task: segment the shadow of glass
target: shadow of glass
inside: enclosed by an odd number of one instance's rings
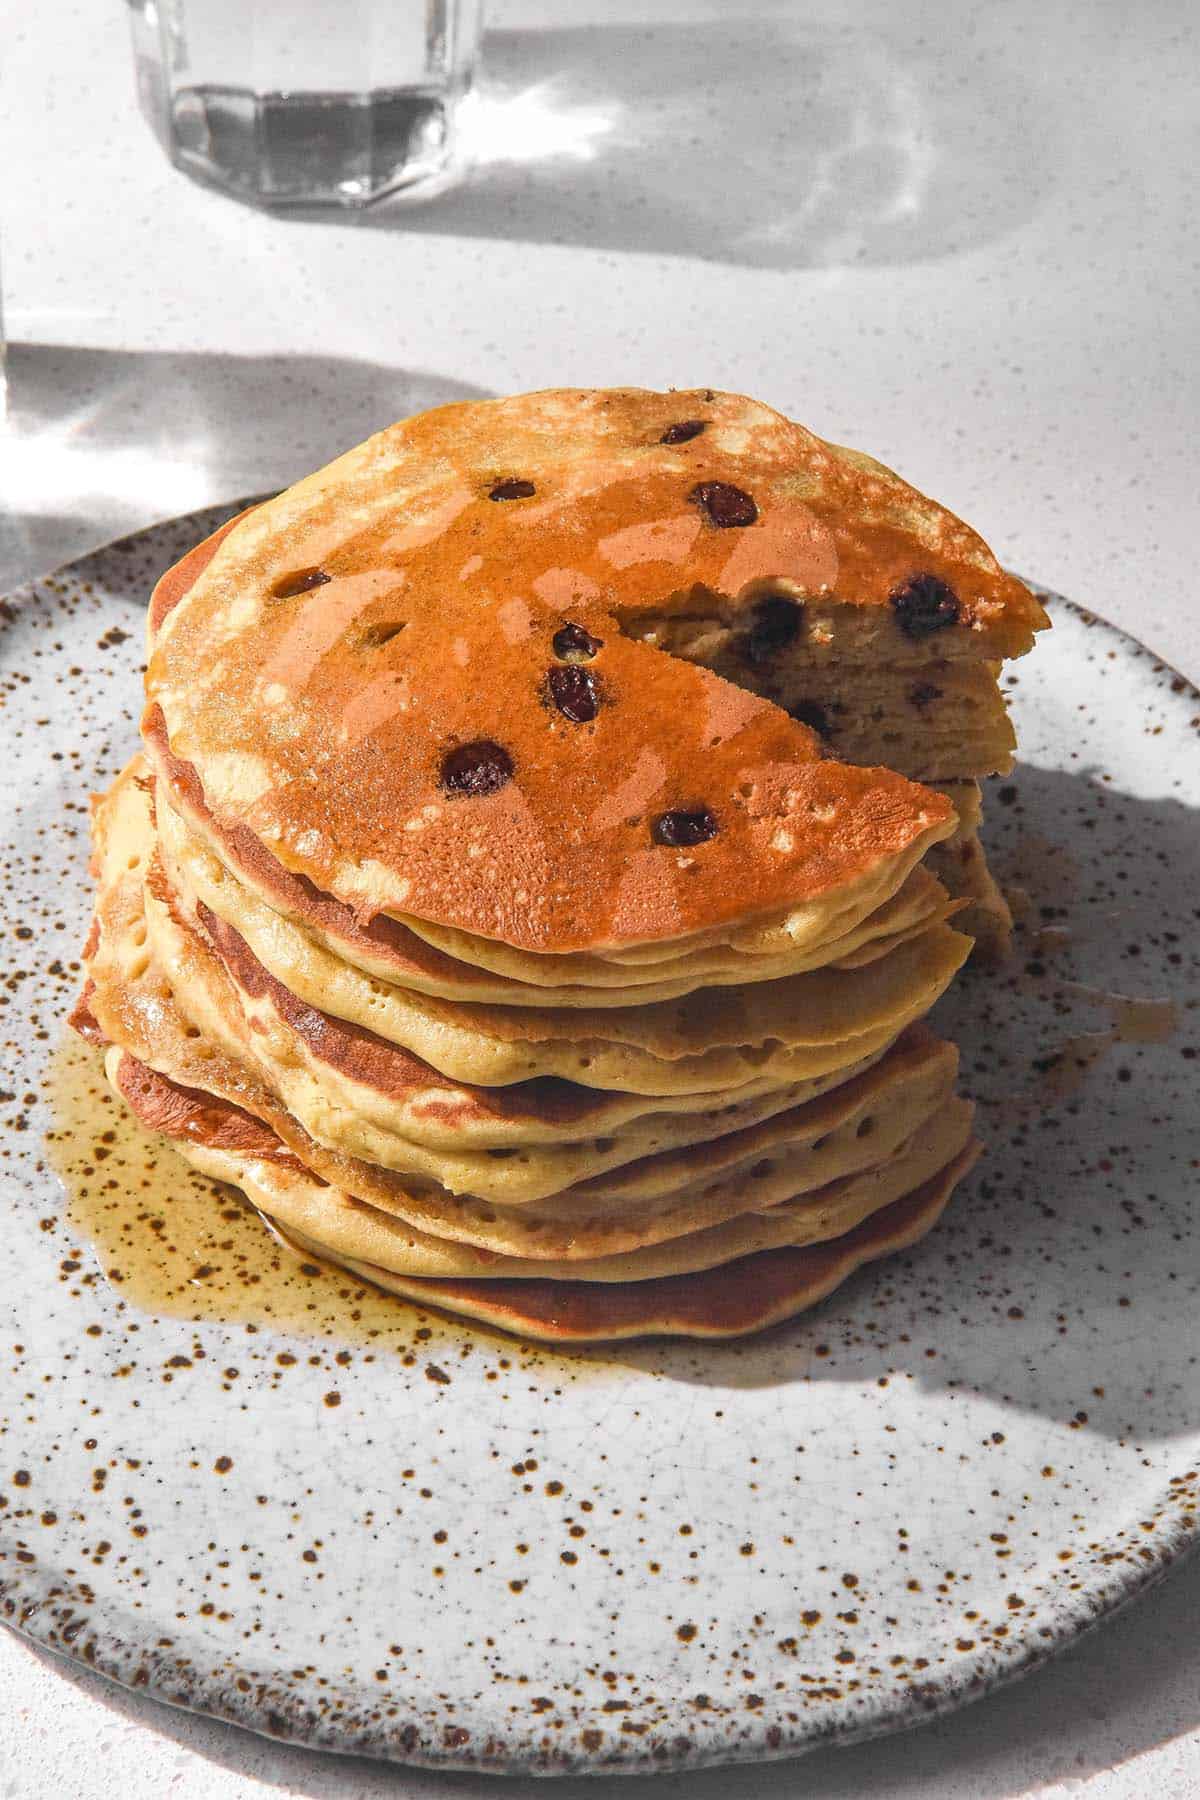
[[[445,377],[341,357],[305,355],[243,356],[210,352],[128,352],[86,347],[17,343],[9,347],[10,424],[1,447],[5,508],[0,513],[0,573],[6,588],[129,531],[235,494],[279,489],[399,417],[452,400],[479,397],[483,390]]]
[[[599,24],[488,33],[482,85],[465,130],[474,166],[461,186],[417,207],[398,199],[355,216],[360,226],[673,254],[775,269],[912,263],[962,252],[1011,232],[1036,210],[1053,180],[1052,116],[1035,94],[1016,34],[986,27],[955,55],[943,42],[934,50],[896,10],[881,28],[796,17],[745,17],[726,7],[718,17],[681,23]]]
[[[1021,888],[1024,917],[1010,963],[1001,970],[971,969],[933,1014],[935,1025],[962,1046],[962,1087],[976,1098],[986,1154],[931,1237],[907,1254],[860,1273],[813,1313],[755,1339],[714,1347],[651,1341],[578,1352],[585,1361],[631,1367],[688,1383],[753,1387],[813,1383],[862,1387],[905,1371],[925,1389],[975,1391],[1021,1410],[1135,1443],[1172,1438],[1200,1421],[1200,1391],[1195,1382],[1195,1223],[1189,1160],[1200,1154],[1196,1082],[1200,1067],[1187,1007],[1200,1001],[1193,906],[1200,889],[1200,829],[1195,811],[1174,801],[1133,799],[1080,774],[1023,767],[990,808],[988,835],[993,863],[1009,886]],[[1166,1041],[1130,1042],[1129,1033],[1148,1031]],[[1158,1003],[1129,1009],[1126,994]]]

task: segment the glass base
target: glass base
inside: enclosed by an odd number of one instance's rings
[[[390,192],[443,184],[451,163],[453,115],[459,97],[420,88],[377,90],[367,93],[256,93],[232,87],[179,87],[171,98],[166,134],[172,158],[183,170],[238,196],[267,206],[310,205],[364,206]]]

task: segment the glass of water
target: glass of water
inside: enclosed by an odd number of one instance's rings
[[[246,200],[267,206],[320,205],[362,206],[394,190],[439,191],[456,173],[458,120],[471,88],[480,37],[482,0],[129,0],[140,104],[172,160],[183,170]]]

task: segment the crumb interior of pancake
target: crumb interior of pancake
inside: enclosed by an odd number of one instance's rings
[[[704,614],[693,595],[688,613],[630,620],[625,629],[669,654],[704,665],[727,680],[763,696],[816,732],[833,757],[857,764],[890,767],[923,782],[972,779],[1010,771],[1015,739],[998,681],[999,663],[963,653],[939,660],[932,645],[915,654],[894,654],[887,642],[872,652],[870,639],[896,636],[863,609],[846,608],[837,640],[840,655],[801,626],[787,639],[777,632],[765,638],[713,598],[712,610]],[[845,649],[842,638],[866,640],[856,652]],[[799,618],[807,618],[807,607],[787,602]]]

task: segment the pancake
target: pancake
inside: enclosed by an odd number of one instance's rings
[[[249,1030],[215,961],[177,931],[170,966],[177,1006],[193,1031],[250,1070],[314,1141],[330,1150],[446,1191],[515,1206],[543,1198],[635,1159],[673,1148],[706,1142],[795,1106],[814,1078],[855,1068],[899,1033],[904,1020],[811,1058],[795,1052],[790,1080],[762,1077],[719,1096],[691,1094],[650,1099],[591,1090],[562,1091],[464,1090],[410,1070],[407,1091],[394,1095],[360,1081],[352,1097],[364,1103],[350,1106],[337,1097],[333,1081],[321,1082],[303,1062],[270,1057],[262,1036]],[[394,1129],[398,1121],[420,1132],[425,1108],[433,1116],[432,1143]],[[150,931],[152,945],[165,936],[163,911],[155,907],[157,930]],[[454,1129],[438,1128],[438,1109],[455,1120]]]
[[[982,825],[982,805],[979,787],[973,782],[941,783],[942,790],[955,806],[960,822],[953,836],[933,847],[928,856],[929,868],[960,907],[955,916],[956,926],[974,938],[977,954],[992,964],[1001,960],[1009,949],[1014,921],[1008,901],[990,869],[980,833]]]
[[[449,1077],[495,1085],[543,1075],[642,1093],[718,1092],[759,1075],[774,1044],[787,1051],[814,1041],[810,1021],[815,1008],[836,1006],[846,1036],[866,1029],[865,1009],[877,1004],[866,981],[844,990],[834,979],[814,980],[807,974],[737,990],[733,985],[681,997],[677,1003],[647,1003],[602,1011],[445,1004],[393,982],[369,978],[241,890],[204,851],[178,857],[169,808],[157,808],[161,862],[185,919],[205,933],[243,991],[276,983],[292,1001],[343,1021],[414,1053]],[[887,935],[864,941],[852,933],[840,966],[858,967],[928,933],[951,909],[939,885],[918,869],[878,922]],[[147,853],[153,837],[149,805],[133,769],[112,793],[122,841]],[[917,960],[936,985],[966,953],[967,945],[943,933],[931,939]],[[880,987],[877,1009],[882,1011],[900,965],[893,965]]]
[[[188,589],[158,620],[147,678],[146,738],[169,785],[180,786],[182,765],[218,821],[250,830],[281,864],[366,917],[391,914],[470,963],[486,952],[518,979],[536,979],[537,961],[577,956],[600,960],[739,933],[744,951],[827,936],[831,912],[850,922],[899,885],[893,870],[954,828],[949,808],[900,776],[823,759],[817,736],[743,689],[623,633],[620,617],[703,583],[741,595],[813,563],[814,509],[797,499],[803,457],[823,464],[817,441],[751,402],[720,396],[699,452],[657,443],[678,397],[565,393],[442,409],[394,427],[238,522]],[[981,632],[1033,598],[980,565],[967,617]],[[759,487],[751,519],[723,511],[731,469]],[[497,477],[497,445],[535,474]]]
[[[340,1264],[353,1274],[410,1301],[497,1327],[522,1338],[562,1344],[600,1342],[664,1335],[714,1340],[744,1336],[782,1322],[816,1306],[863,1265],[913,1246],[936,1225],[958,1181],[968,1172],[978,1154],[974,1146],[935,1177],[841,1238],[799,1249],[766,1251],[711,1271],[624,1286],[561,1282],[420,1281],[347,1260]],[[276,1235],[302,1255],[323,1253],[299,1233],[276,1230]]]
[[[659,1243],[789,1199],[880,1163],[910,1136],[915,1123],[936,1122],[950,1101],[953,1060],[946,1061],[946,1047],[930,1037],[900,1042],[876,1073],[869,1070],[822,1101],[795,1109],[755,1128],[731,1132],[709,1156],[660,1154],[535,1206],[515,1211],[414,1186],[364,1163],[330,1153],[307,1138],[296,1122],[241,1070],[188,1034],[160,975],[151,969],[148,1000],[140,1009],[151,1030],[121,1032],[125,1042],[119,1087],[141,1118],[156,1130],[283,1162],[317,1183],[350,1196],[344,1205],[395,1217],[405,1229],[447,1238],[488,1255],[575,1260]],[[111,1040],[113,1020],[103,969],[89,996],[101,1037]]]
[[[842,1235],[872,1213],[893,1203],[960,1155],[970,1138],[973,1109],[967,1101],[953,1099],[909,1134],[886,1160],[793,1199],[743,1212],[722,1222],[616,1255],[559,1261],[494,1255],[417,1230],[316,1179],[278,1141],[262,1154],[226,1119],[214,1122],[215,1108],[198,1100],[188,1114],[183,1090],[173,1089],[167,1110],[157,1105],[159,1084],[147,1080],[147,1071],[130,1068],[127,1053],[112,1049],[105,1060],[113,1091],[169,1138],[192,1165],[236,1187],[286,1227],[299,1229],[337,1255],[365,1261],[403,1276],[435,1279],[477,1275],[492,1279],[566,1279],[608,1283],[647,1280],[713,1268],[764,1249],[800,1245]]]
[[[181,1002],[201,1028],[209,1021],[213,1039],[231,1038],[230,1051],[257,1062],[266,1080],[280,1092],[307,1084],[327,1097],[324,1102],[412,1141],[443,1148],[460,1147],[465,1138],[493,1149],[568,1142],[582,1135],[609,1132],[657,1111],[701,1112],[772,1084],[785,1087],[813,1078],[810,1050],[820,1045],[819,1065],[830,1059],[823,1045],[838,1046],[840,1069],[862,1062],[859,1040],[893,1039],[911,1019],[926,1011],[930,988],[923,983],[917,1000],[908,997],[864,1032],[845,1039],[832,1008],[806,1027],[817,1043],[786,1053],[770,1045],[741,1071],[742,1079],[722,1089],[663,1096],[586,1087],[551,1075],[501,1087],[454,1083],[427,1064],[372,1033],[300,1004],[245,953],[233,957],[228,945],[218,959],[197,957],[197,980],[183,988]],[[184,944],[186,928],[150,882],[147,903],[151,939],[161,962],[177,970],[189,951]],[[894,957],[903,967],[880,977],[885,994],[872,996],[873,1007],[889,997],[895,1007],[901,991],[929,966],[915,955],[916,946]],[[303,1117],[306,1103],[288,1096],[292,1111]]]
[[[289,948],[292,959],[304,959],[305,945],[291,937],[285,927],[291,923],[349,967],[403,988],[408,993],[475,1003],[492,1001],[504,1006],[629,1007],[633,988],[640,1004],[684,996],[702,985],[737,986],[843,962],[900,933],[945,907],[945,897],[926,870],[915,865],[880,905],[847,923],[831,920],[831,938],[782,948],[774,956],[741,954],[737,945],[717,946],[676,957],[659,956],[652,967],[638,968],[618,959],[606,966],[593,960],[582,971],[578,959],[562,957],[548,971],[543,958],[528,981],[448,954],[399,921],[381,915],[362,925],[349,908],[288,873],[242,833],[218,830],[209,811],[161,784],[156,790],[156,824],[163,860],[176,889],[198,898],[250,940],[255,930]]]
[[[149,950],[172,975],[175,1002],[195,1033],[253,1071],[274,1097],[319,1144],[386,1169],[435,1181],[450,1192],[516,1204],[538,1199],[665,1149],[705,1142],[793,1107],[811,1093],[812,1080],[858,1067],[925,1012],[965,953],[965,942],[943,928],[892,953],[898,968],[889,975],[868,970],[852,977],[870,1008],[870,1028],[846,1040],[843,1033],[855,1020],[852,994],[840,1009],[836,978],[823,971],[806,979],[821,986],[810,1001],[808,1032],[817,1042],[761,1062],[751,1080],[723,1093],[650,1098],[543,1079],[503,1088],[454,1086],[418,1059],[373,1035],[296,1004],[288,993],[241,957],[241,984],[176,913],[151,860],[143,891]],[[117,870],[127,865],[120,833],[113,837]]]
[[[528,1276],[519,1279],[418,1277],[332,1251],[327,1243],[282,1220],[306,1210],[295,1190],[307,1184],[285,1159],[260,1154],[249,1160],[243,1150],[187,1147],[188,1158],[223,1179],[236,1172],[246,1184],[244,1189],[282,1239],[303,1255],[324,1258],[400,1296],[498,1326],[523,1336],[558,1342],[604,1341],[658,1334],[719,1338],[747,1334],[814,1306],[864,1263],[911,1246],[935,1225],[955,1185],[974,1162],[978,1147],[970,1143],[910,1192],[875,1210],[844,1234],[795,1247],[763,1249],[711,1268],[632,1281],[600,1282]],[[122,1099],[121,1075],[128,1060],[118,1052],[109,1064]]]
[[[707,1141],[793,1106],[814,1079],[856,1067],[928,1009],[929,989],[924,986],[901,1014],[852,1039],[794,1052],[748,1082],[724,1093],[645,1097],[543,1080],[500,1089],[454,1086],[383,1041],[351,1036],[335,1022],[311,1015],[305,1019],[325,1055],[313,1054],[307,1038],[276,1013],[276,1029],[262,1028],[262,1010],[247,1016],[215,960],[188,943],[162,903],[148,898],[151,944],[174,975],[177,1001],[185,1017],[209,1041],[250,1067],[310,1136],[329,1147],[403,1174],[425,1177],[450,1190],[513,1204],[535,1200],[659,1150]],[[164,943],[173,946],[169,960],[161,955]]]

